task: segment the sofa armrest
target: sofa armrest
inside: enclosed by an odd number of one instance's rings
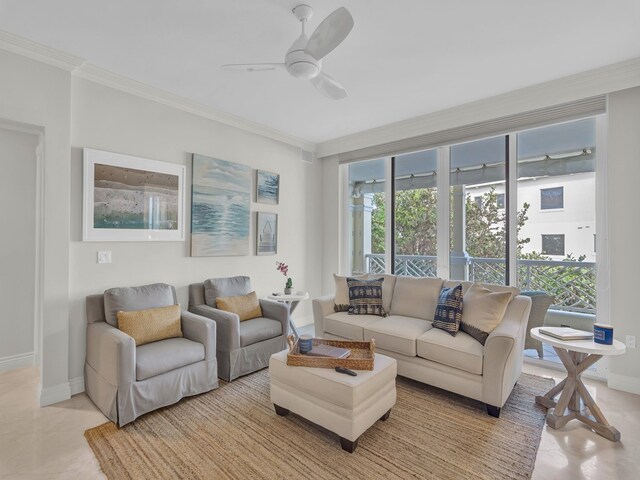
[[[260,299],[260,304],[262,311],[264,317],[279,321],[282,326],[282,333],[287,336],[288,333],[290,312],[288,303],[274,301],[266,299]]]
[[[130,384],[136,381],[135,367],[136,363],[136,347],[134,339],[117,328],[110,325],[105,322],[96,322],[87,325],[86,361],[97,373],[112,385],[118,387]]]
[[[204,304],[202,305],[188,307],[190,312],[213,320],[216,324],[216,349],[222,351],[232,351],[240,348],[240,325],[239,316],[233,313],[217,309]]]
[[[509,396],[522,370],[524,342],[529,313],[531,308],[531,299],[520,294],[510,302],[502,322],[490,333],[484,347],[483,384],[483,398],[486,403],[498,407],[502,407]]]
[[[334,305],[335,295],[332,294],[316,298],[312,300],[315,334],[316,337],[322,337],[324,334],[324,317],[334,312]]]
[[[205,348],[205,360],[212,360],[216,358],[216,323],[211,319],[183,310],[181,313],[181,325],[184,338],[203,344]]]

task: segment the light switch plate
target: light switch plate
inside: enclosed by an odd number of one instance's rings
[[[629,348],[636,348],[636,337],[633,335],[626,335],[626,346]]]
[[[111,262],[111,251],[98,251],[97,256],[97,260],[98,264],[110,264]]]

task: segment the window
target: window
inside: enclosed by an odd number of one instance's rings
[[[369,272],[381,273],[385,271],[385,183],[385,158],[353,163],[349,165],[349,219],[351,232],[350,245],[350,269],[353,274]]]
[[[556,187],[554,188],[544,188],[540,190],[540,205],[542,210],[555,209],[560,209],[564,207],[564,187]]]
[[[507,283],[506,212],[499,207],[499,196],[502,195],[502,202],[504,207],[504,195],[497,192],[505,190],[506,174],[506,136],[501,136],[464,143],[450,147],[450,245],[449,275],[450,279],[499,284]]]
[[[542,253],[546,255],[550,255],[565,256],[565,234],[542,234]]]
[[[505,207],[505,195],[504,193],[501,193],[497,194],[497,207],[500,209],[504,209]]]
[[[393,159],[394,183],[394,224],[395,240],[394,273],[401,275],[437,277],[437,165],[437,149],[400,155]]]

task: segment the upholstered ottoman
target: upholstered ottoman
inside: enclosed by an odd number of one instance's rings
[[[396,391],[395,380],[397,372],[396,360],[376,353],[373,371],[358,371],[355,377],[339,373],[332,369],[287,366],[287,350],[271,355],[269,366],[271,399],[278,415],[285,416],[290,411],[337,434],[340,438],[342,448],[351,453],[355,450],[359,437],[379,419],[386,420],[396,402]]]

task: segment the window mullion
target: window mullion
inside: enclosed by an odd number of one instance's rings
[[[450,277],[450,208],[450,197],[449,193],[450,185],[450,147],[446,146],[438,148],[437,161],[437,273],[440,278],[449,279]]]
[[[385,157],[385,203],[386,207],[385,224],[385,273],[394,273],[394,266],[393,264],[395,256],[394,247],[394,239],[395,233],[394,229],[395,203],[393,195],[394,191],[393,185],[395,181],[393,169],[393,157]]]
[[[507,233],[507,244],[508,248],[507,255],[507,264],[509,267],[509,275],[507,279],[508,284],[514,286],[518,286],[518,260],[517,256],[518,234],[517,220],[518,212],[517,187],[518,183],[517,160],[517,134],[513,133],[508,135],[508,145],[509,147],[507,159],[508,165],[508,176],[506,185],[507,193],[507,211],[508,219],[507,224],[508,228]]]

